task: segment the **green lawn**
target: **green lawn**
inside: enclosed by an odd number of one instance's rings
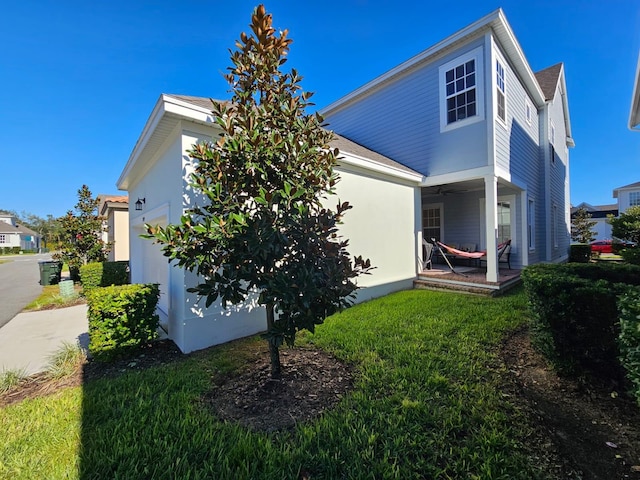
[[[526,301],[522,290],[496,299],[418,290],[398,293],[353,307],[328,319],[313,335],[304,335],[301,340],[328,350],[356,367],[356,389],[335,408],[312,422],[298,426],[293,432],[254,433],[233,424],[220,422],[198,401],[210,384],[210,378],[239,368],[261,340],[253,338],[212,349],[171,365],[92,382],[81,388],[69,388],[52,396],[26,401],[0,410],[0,478],[219,479],[298,479],[300,472],[308,472],[312,479],[518,479],[545,478],[525,451],[527,423],[501,391],[503,371],[494,349],[505,333],[526,321]]]

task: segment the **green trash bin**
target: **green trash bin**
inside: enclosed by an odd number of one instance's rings
[[[40,275],[40,284],[43,286],[54,285],[59,283],[61,279],[62,262],[56,261],[39,261]]]

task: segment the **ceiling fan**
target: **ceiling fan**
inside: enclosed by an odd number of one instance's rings
[[[434,196],[445,196],[451,194],[460,194],[468,191],[467,189],[463,189],[447,188],[447,185],[437,185],[439,186],[430,187],[427,194]]]

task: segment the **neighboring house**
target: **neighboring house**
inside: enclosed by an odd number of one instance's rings
[[[0,214],[0,248],[19,248],[20,251],[33,251],[38,252],[40,248],[41,239],[40,235],[29,228],[18,223],[18,219],[12,215]]]
[[[358,301],[411,287],[421,268],[422,237],[435,237],[445,242],[472,243],[488,251],[487,281],[498,280],[497,244],[504,239],[512,239],[512,265],[521,266],[542,261],[561,261],[566,258],[570,235],[568,184],[568,146],[573,146],[562,64],[533,74],[501,10],[497,10],[326,108],[323,112],[337,134],[332,146],[340,148],[338,195],[329,202],[347,201],[355,207],[346,214],[340,233],[349,240],[349,252],[369,258],[376,269],[359,279]],[[216,303],[208,309],[185,289],[198,283],[195,275],[169,265],[158,245],[140,238],[146,224],[178,223],[183,211],[198,200],[190,190],[188,177],[194,165],[187,153],[194,143],[216,138],[220,132],[212,117],[210,100],[204,98],[161,94],[116,185],[133,199],[143,199],[140,211],[129,208],[131,281],[160,283],[161,296],[158,308],[164,328],[181,349],[187,352],[265,330],[265,311],[251,302],[226,310]]]
[[[129,209],[128,196],[118,195],[108,195],[102,194],[98,195],[99,205],[98,209],[99,215],[104,218],[103,225],[103,242],[110,244],[110,251],[107,257],[107,261],[120,261],[129,260]]]
[[[596,222],[592,230],[594,234],[594,240],[603,240],[612,238],[611,231],[611,225],[606,221],[609,215],[616,217],[618,216],[618,204],[598,205],[594,206],[584,202],[571,209],[572,220],[576,211],[580,208],[585,208],[591,216],[590,220]]]
[[[619,214],[624,213],[629,207],[640,205],[640,182],[636,182],[622,187],[619,187],[613,190],[613,198],[618,199],[618,206]]]

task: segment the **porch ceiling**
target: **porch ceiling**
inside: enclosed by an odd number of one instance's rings
[[[470,192],[483,192],[485,187],[484,179],[480,178],[458,182],[426,186],[422,187],[422,197],[434,197],[469,193]],[[511,185],[498,179],[498,195],[506,195],[515,191],[512,185]]]

